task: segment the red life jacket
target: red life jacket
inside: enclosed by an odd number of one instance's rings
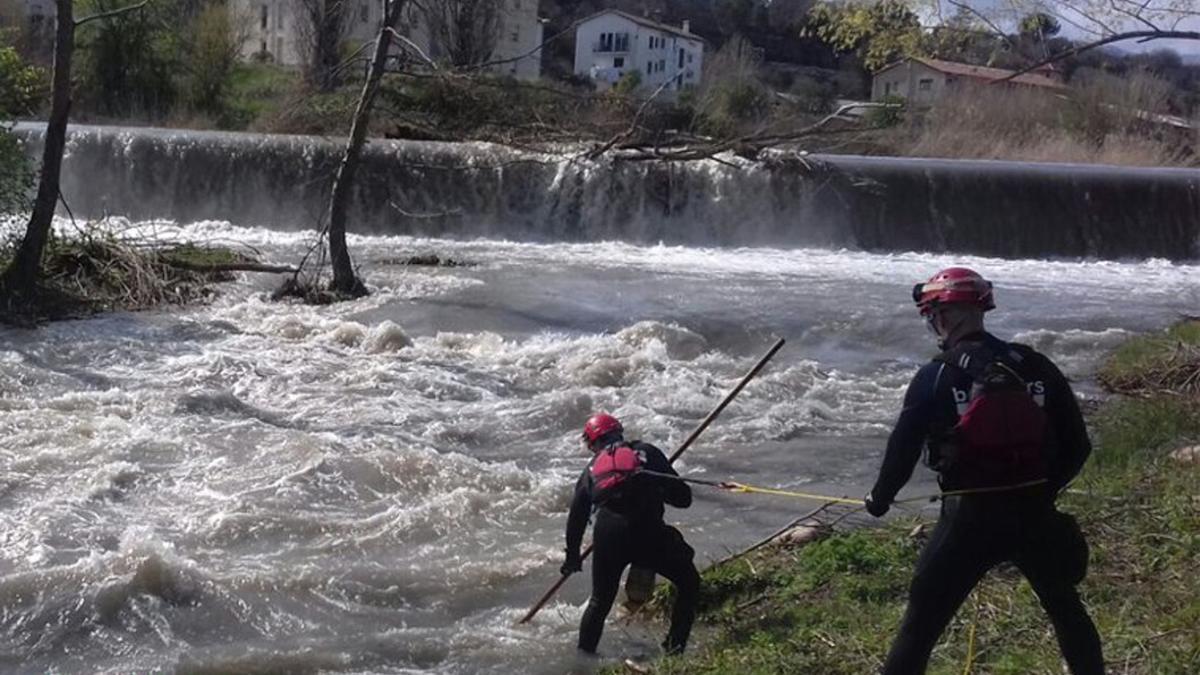
[[[941,446],[941,471],[956,488],[995,487],[1014,485],[1046,478],[1049,425],[1046,414],[1030,390],[1030,386],[1011,365],[984,348],[969,347],[945,353],[937,359],[970,374],[972,383],[964,412],[960,406],[958,421],[946,436]]]
[[[629,478],[644,465],[643,454],[625,445],[603,449],[599,452],[589,468],[592,485],[592,499],[595,504],[602,505],[612,500],[625,496],[626,488],[630,482]]]

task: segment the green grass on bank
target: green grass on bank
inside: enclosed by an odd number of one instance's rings
[[[1200,320],[1182,321],[1161,334],[1131,339],[1119,347],[1098,373],[1098,379],[1109,389],[1116,392],[1143,396],[1168,393],[1185,394],[1200,394]]]
[[[1101,634],[1110,672],[1179,675],[1200,672],[1200,483],[1200,464],[1182,464],[1169,456],[1175,448],[1200,443],[1200,398],[1175,392],[1154,390],[1109,400],[1090,420],[1097,449],[1077,482],[1060,500],[1060,508],[1077,516],[1092,548],[1089,575],[1079,588]],[[772,546],[706,572],[696,646],[687,656],[654,663],[656,673],[777,673],[864,674],[878,671],[902,615],[909,577],[925,535],[912,536],[916,521],[901,517],[882,527],[840,533],[802,548]],[[933,654],[929,673],[962,674],[966,660],[970,625],[976,623],[974,673],[1004,674],[1061,673],[1063,668],[1051,626],[1027,582],[1009,565],[992,571],[956,616]],[[1130,373],[1158,368],[1176,352],[1162,345],[1200,344],[1200,324],[1194,322],[1173,328],[1168,334],[1135,339],[1117,351],[1105,369]]]
[[[239,63],[235,68],[230,81],[229,98],[229,127],[237,129],[247,129],[259,120],[274,115],[292,99],[299,85],[300,77],[297,71],[272,64],[248,63]]]

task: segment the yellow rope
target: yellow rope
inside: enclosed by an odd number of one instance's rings
[[[863,500],[828,496],[816,494],[757,487],[734,482],[724,483],[723,488],[734,492],[767,494],[836,503],[851,504],[859,506],[863,505]]]
[[[842,504],[862,505],[864,500],[829,496],[820,494],[791,491],[753,486],[735,482],[724,482],[715,485],[729,491],[740,493],[751,493],[766,494]],[[955,490],[896,500],[892,503],[908,503],[924,501],[930,501],[947,497],[990,493],[1014,490],[1039,485],[1046,483],[1047,479],[1040,479],[1007,486]]]
[[[902,500],[898,500],[893,503],[905,503],[926,500],[931,500],[955,496],[973,495],[1008,491],[1041,485],[1047,483],[1048,479],[1037,479],[1016,484],[1004,486],[964,489],[941,492],[920,497],[907,498]]]

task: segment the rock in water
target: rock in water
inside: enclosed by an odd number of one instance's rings
[[[800,524],[784,532],[776,538],[779,543],[790,545],[804,545],[818,539],[823,536],[824,532],[820,526],[812,524]]]
[[[627,658],[623,663],[623,667],[627,672],[643,674],[652,672],[650,665],[632,658]]]

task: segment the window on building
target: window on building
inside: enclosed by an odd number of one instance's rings
[[[360,4],[360,9],[359,13],[360,17],[360,22],[365,23],[369,22],[369,6],[365,3]]]
[[[614,41],[614,33],[601,33],[598,51],[605,52],[609,52],[613,51]]]
[[[621,52],[625,52],[629,51],[629,33],[617,33],[615,36],[615,51]]]
[[[693,54],[689,52],[687,55],[687,61],[689,64],[693,63],[694,58]]]
[[[683,68],[685,60],[685,52],[681,47],[678,53],[678,68],[681,69]]]
[[[260,49],[258,53],[263,54],[267,53],[267,44],[265,40],[260,40]]]
[[[510,37],[511,41],[515,43],[519,42],[520,38],[519,28],[512,31]]]
[[[931,91],[933,82],[933,80],[929,78],[923,78],[918,81],[918,89],[921,91]]]
[[[265,4],[260,7],[261,10],[260,15],[260,29],[265,31],[268,27],[269,23],[268,6]]]
[[[623,68],[625,60],[624,57],[614,57],[613,62],[613,68]]]
[[[665,63],[666,63],[665,59],[660,59],[657,66],[657,71],[662,73],[665,69]]]
[[[646,70],[647,74],[651,74],[655,71],[653,71],[653,66],[654,66],[653,62],[648,62],[647,68]]]

